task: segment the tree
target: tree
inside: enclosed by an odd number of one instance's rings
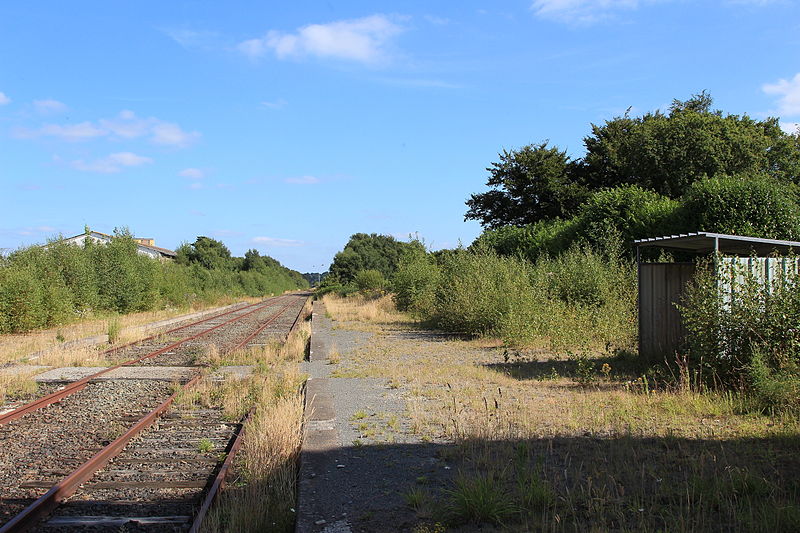
[[[179,247],[177,251],[177,261],[181,264],[186,264],[197,263],[208,269],[221,269],[228,268],[231,263],[231,254],[229,249],[220,241],[204,236],[198,236],[196,240],[193,244],[184,244]]]
[[[685,101],[674,100],[667,115],[656,111],[633,119],[626,115],[612,119],[601,126],[592,125],[592,134],[584,139],[586,154],[576,169],[576,179],[592,189],[628,184],[642,187],[676,199],[685,194],[695,181],[719,175],[750,174],[765,173],[781,181],[797,181],[800,177],[800,154],[796,138],[782,131],[777,118],[768,118],[762,121],[755,120],[745,115],[723,115],[721,111],[711,111],[712,98],[704,92]]]
[[[500,154],[500,160],[489,168],[489,191],[471,196],[466,203],[469,208],[464,218],[479,220],[485,228],[493,229],[507,225],[522,226],[540,221],[571,217],[578,212],[578,207],[596,191],[626,185],[635,186],[677,200],[689,192],[694,183],[711,177],[727,175],[763,175],[778,182],[800,184],[800,134],[787,134],[781,129],[777,118],[755,120],[746,115],[725,115],[720,111],[711,109],[712,97],[704,92],[684,101],[674,100],[667,114],[658,111],[631,118],[628,113],[592,127],[592,133],[584,139],[586,151],[582,158],[570,160],[566,153],[544,143]]]
[[[517,150],[503,150],[499,155],[500,160],[486,169],[490,175],[486,184],[491,190],[478,194],[473,194],[466,203],[470,207],[464,218],[478,220],[484,227],[493,228],[508,224],[520,226],[546,219],[571,215],[586,197],[586,189],[571,178],[572,164],[566,153],[544,142],[537,145],[529,145]]]
[[[329,270],[330,274],[343,283],[351,283],[360,271],[369,270],[376,270],[388,279],[393,275],[402,256],[409,248],[422,246],[419,242],[405,243],[398,241],[392,236],[373,234],[358,233],[351,236],[344,249],[336,254]]]

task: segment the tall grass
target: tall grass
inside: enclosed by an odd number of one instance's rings
[[[555,349],[614,345],[628,348],[635,342],[636,316],[635,277],[633,265],[585,246],[575,246],[556,257],[543,256],[533,262],[517,257],[504,257],[487,248],[451,253],[436,262],[429,256],[418,255],[407,259],[401,266],[394,283],[395,296],[399,309],[411,311],[428,323],[441,329],[474,335],[497,335],[510,345],[546,344]]]

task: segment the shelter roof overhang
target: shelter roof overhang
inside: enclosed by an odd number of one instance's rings
[[[783,254],[793,252],[800,252],[800,242],[759,238],[744,236],[705,232],[691,233],[633,240],[633,244],[638,247],[661,247],[693,252],[700,254],[717,251],[724,254],[765,256],[775,253]]]

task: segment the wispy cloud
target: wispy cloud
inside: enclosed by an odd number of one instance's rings
[[[322,181],[318,178],[313,176],[307,175],[308,176],[292,177],[284,179],[284,183],[305,185],[316,184],[320,183]]]
[[[177,173],[178,175],[192,180],[198,180],[202,179],[206,177],[206,172],[201,169],[195,168],[186,168]]]
[[[210,48],[215,46],[219,41],[220,36],[218,32],[203,30],[179,29],[163,29],[161,31],[181,46],[185,48]]]
[[[68,108],[65,104],[59,101],[52,99],[47,99],[43,100],[35,100],[33,103],[35,109],[37,113],[45,115],[50,114],[54,114],[62,112],[67,110]]]
[[[178,147],[186,147],[193,143],[201,136],[199,132],[183,130],[179,125],[153,117],[143,118],[138,117],[133,111],[121,111],[116,117],[108,119],[101,119],[96,122],[86,121],[76,124],[47,124],[36,130],[19,129],[14,132],[18,138],[53,137],[68,141],[85,141],[93,138],[104,137],[119,139],[129,139],[146,138],[152,143],[165,146]]]
[[[463,88],[463,86],[445,81],[433,79],[411,78],[376,78],[378,82],[405,87],[424,88],[458,89]]]
[[[6,105],[10,103],[11,99],[2,92],[0,92],[0,105]]]
[[[797,73],[791,80],[780,79],[776,82],[771,84],[763,84],[762,89],[767,95],[773,95],[778,97],[778,107],[777,111],[781,116],[788,117],[800,116],[800,73]]]
[[[260,104],[262,107],[272,109],[280,109],[286,106],[288,102],[283,99],[278,99],[274,101],[262,101]]]
[[[368,64],[376,64],[388,60],[390,50],[394,37],[404,31],[397,18],[379,14],[362,18],[337,21],[325,24],[312,24],[301,27],[291,34],[275,30],[269,31],[264,37],[247,40],[239,44],[238,48],[240,52],[252,59],[257,59],[271,53],[279,59],[295,59],[307,57],[342,60]]]
[[[779,122],[780,126],[783,131],[789,134],[800,134],[800,122]]]
[[[137,167],[154,162],[150,157],[141,156],[131,152],[119,152],[107,156],[103,158],[88,162],[81,160],[72,161],[71,166],[76,169],[82,171],[101,173],[118,173],[125,167]]]
[[[611,17],[620,11],[636,9],[640,4],[640,0],[535,0],[531,6],[535,15],[542,18],[575,24],[592,24]]]
[[[264,244],[268,246],[279,247],[297,247],[302,246],[305,244],[303,241],[287,239],[269,237],[263,236],[257,236],[252,239],[252,242],[255,243]]]

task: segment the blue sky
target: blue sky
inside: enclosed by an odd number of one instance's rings
[[[588,127],[631,109],[634,114],[667,107],[671,101],[708,89],[719,109],[758,117],[779,116],[790,131],[800,119],[800,6],[791,0],[598,0],[345,2],[91,1],[2,2],[0,17],[0,249],[38,243],[55,234],[79,234],[86,224],[102,232],[124,225],[168,248],[203,234],[223,240],[237,256],[253,247],[300,271],[320,271],[354,232],[377,232],[403,237],[416,232],[435,248],[469,244],[481,230],[477,223],[462,221],[468,195],[485,190],[486,168],[502,150],[548,139],[579,157]]]

